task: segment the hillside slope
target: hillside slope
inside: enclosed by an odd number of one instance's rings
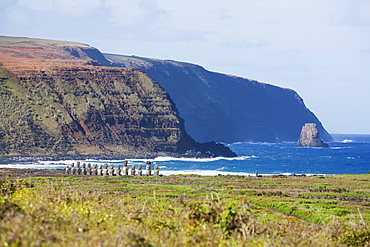
[[[97,49],[82,44],[69,42],[7,37],[0,37],[0,155],[102,155],[147,157],[164,154],[231,156],[236,156],[229,149],[216,143],[200,144],[196,142],[186,133],[183,121],[179,116],[176,108],[168,94],[146,74],[137,69],[129,68],[107,67],[102,65],[111,65]]]
[[[196,140],[201,142],[213,140],[227,143],[240,141],[263,142],[294,141],[298,140],[301,128],[306,123],[316,123],[321,138],[325,141],[332,141],[331,137],[314,114],[305,106],[303,100],[295,91],[243,78],[208,71],[197,65],[167,60],[150,59],[141,57],[104,54],[108,60],[123,67],[139,68],[147,73],[167,91],[175,102],[181,116],[185,121],[185,127],[188,133]]]

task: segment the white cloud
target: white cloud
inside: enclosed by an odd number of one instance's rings
[[[10,6],[14,4],[15,0],[0,0],[0,4],[1,8],[0,10],[3,10]]]
[[[17,27],[26,25],[28,22],[28,20],[26,12],[22,9],[15,8],[13,7],[9,7],[6,12],[1,15],[5,20],[9,27]]]
[[[163,0],[0,0],[0,29],[3,35],[24,36],[79,41],[95,46],[104,52],[167,58],[199,64],[210,70],[233,74],[292,88],[299,92],[314,112],[326,117],[324,124],[333,118],[332,125],[345,126],[335,117],[330,117],[336,104],[340,104],[346,93],[352,86],[338,88],[337,78],[356,78],[358,91],[369,92],[368,81],[369,76],[370,27],[370,0],[315,0],[307,1],[285,0],[228,0],[191,0],[185,1]],[[352,105],[357,99],[354,93],[348,101],[348,109],[340,113],[345,116],[353,106],[362,110],[364,116],[370,116],[368,104]],[[353,121],[357,126],[370,131],[367,121],[356,120],[354,115]],[[335,90],[337,97],[331,96]],[[327,100],[331,104],[321,104]]]
[[[89,1],[83,0],[54,0],[54,5],[56,9],[57,10],[61,13],[68,16],[75,17],[79,17],[84,16],[91,11],[97,9],[102,6],[101,5],[101,0],[87,0]]]
[[[225,41],[221,43],[221,47],[231,48],[240,49],[246,49],[260,47],[264,47],[268,46],[268,43],[265,38],[245,38],[247,39],[231,40]]]
[[[44,11],[51,10],[53,7],[53,1],[51,0],[17,0],[17,2],[20,6],[28,8],[39,11]]]
[[[74,17],[84,16],[91,11],[100,8],[103,0],[16,0],[16,4],[19,6],[30,9],[38,11],[56,11],[64,15]]]
[[[350,9],[349,13],[347,17],[347,22],[348,22],[353,25],[370,25],[370,1],[366,0],[361,0],[356,2],[355,2]]]
[[[140,1],[136,0],[105,0],[104,5],[108,10],[110,14],[109,18],[108,19],[118,25],[121,25],[126,26],[131,25],[137,22],[142,19],[145,13],[144,8],[143,10],[140,6]]]
[[[104,5],[109,13],[108,19],[115,24],[115,28],[120,28],[125,31],[117,35],[127,40],[147,41],[156,42],[168,42],[204,40],[207,32],[194,29],[189,30],[178,26],[172,26],[170,23],[170,13],[162,8],[156,0],[127,0],[123,1],[119,0],[106,0]]]
[[[355,26],[366,26],[370,25],[370,1],[368,0],[359,0],[355,1],[351,1],[351,2],[347,4],[346,8],[343,9],[344,14],[343,15],[340,24]]]

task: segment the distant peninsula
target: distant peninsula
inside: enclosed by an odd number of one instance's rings
[[[196,140],[201,142],[210,141],[215,141],[228,143],[237,142],[296,142],[300,134],[301,128],[305,123],[315,123],[323,141],[332,141],[332,138],[315,115],[305,105],[302,98],[293,90],[239,77],[209,71],[198,65],[168,60],[163,60],[131,56],[104,54],[106,58],[116,66],[131,68],[137,68],[143,70],[166,90],[175,103],[180,115],[185,121],[185,127],[188,133]]]

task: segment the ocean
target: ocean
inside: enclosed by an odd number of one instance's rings
[[[330,148],[308,148],[296,147],[296,142],[278,143],[255,143],[239,142],[226,145],[237,153],[238,157],[232,158],[210,158],[204,159],[160,157],[150,160],[153,165],[158,164],[161,175],[184,174],[213,175],[248,175],[255,176],[257,170],[259,175],[319,175],[342,174],[362,174],[370,172],[370,135],[333,134],[334,142],[329,143]],[[0,164],[0,168],[27,168],[50,169],[64,169],[66,164],[76,163],[78,160],[45,161],[40,160],[39,162],[10,164]],[[112,164],[122,164],[124,160],[79,160],[81,163]],[[141,164],[145,167],[146,159],[128,159],[129,166]]]

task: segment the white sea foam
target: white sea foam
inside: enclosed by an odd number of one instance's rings
[[[206,158],[178,158],[166,156],[162,156],[154,159],[153,158],[154,163],[156,161],[161,162],[174,161],[193,162],[210,162],[222,160],[232,161],[235,160],[244,160],[252,158],[257,158],[257,156],[249,156],[231,157],[224,157]]]
[[[355,141],[350,139],[346,139],[341,142],[343,143],[352,143]]]
[[[64,169],[65,167],[65,165],[63,164],[52,164],[46,165],[35,163],[31,164],[2,164],[1,163],[0,168],[9,168],[26,169]]]
[[[90,163],[95,163],[93,162],[100,163],[122,163],[125,161],[123,160],[100,160],[90,159],[86,159],[88,160],[81,161],[79,162]],[[78,161],[73,161],[76,162]]]
[[[227,169],[224,167],[219,168],[215,169],[215,170],[219,171]]]
[[[127,159],[128,162],[134,163],[150,161],[155,162],[207,162],[211,162],[223,160],[230,161],[241,161],[253,158],[258,158],[258,156],[253,156],[226,157],[204,158],[179,158],[167,156],[163,156],[157,157],[153,159]],[[71,160],[49,161],[39,161],[33,164],[35,165],[40,164],[44,165],[59,164],[70,164],[79,162],[82,163],[114,163],[114,164],[118,163],[122,163],[125,161],[123,160],[100,160],[89,159],[85,160]]]
[[[174,175],[189,175],[191,174],[203,176],[211,176],[226,175],[249,176],[255,176],[255,174],[243,172],[232,172],[228,171],[212,170],[200,170],[194,169],[196,170],[160,170],[160,174],[165,176]],[[43,164],[45,165],[35,163],[31,164],[2,164],[1,163],[0,168],[7,168],[28,169],[62,169],[66,168],[64,164],[67,162],[61,162],[58,164],[51,163],[47,162],[50,164]],[[165,166],[161,166],[158,168],[165,168]],[[266,176],[272,174],[261,174]],[[71,161],[71,163],[75,163],[77,161]]]
[[[60,160],[58,161],[39,161],[36,163],[35,164],[52,165],[57,164],[59,165],[64,164],[62,165],[66,164],[70,164],[79,162],[83,163],[87,161],[83,160]]]
[[[77,162],[84,163],[95,163],[122,164],[125,160],[98,160],[88,159],[86,160],[70,160],[48,161],[41,161],[25,163],[15,164],[1,164],[0,168],[19,168],[32,169],[30,168],[39,169],[64,169],[66,165],[71,165],[72,163],[76,164]],[[153,162],[156,162],[161,166],[158,168],[163,169],[168,167],[162,163],[169,162],[211,162],[223,160],[231,161],[235,160],[239,160],[241,161],[253,158],[257,158],[257,156],[239,156],[241,157],[226,158],[228,157],[205,158],[185,158],[163,157],[159,157],[152,159],[127,159],[131,164],[135,164],[143,162],[149,160]],[[225,168],[220,168],[221,170]]]
[[[209,176],[217,176],[221,175],[225,176],[227,175],[242,176],[256,176],[256,173],[238,172],[224,171],[224,166],[218,169],[212,170],[202,170],[198,169],[188,170],[160,170],[167,166],[159,166],[161,175],[165,176],[176,175],[189,175],[194,174],[192,175]],[[28,169],[65,169],[65,162],[60,161],[58,165],[56,162],[45,164],[39,164],[35,163],[31,164],[0,164],[0,168],[5,168]],[[300,176],[300,174],[288,173],[272,172],[274,173],[259,173],[259,175],[264,176],[283,175],[287,176],[291,176],[295,175]],[[313,176],[318,174],[304,174],[307,176]],[[70,161],[71,163],[75,163],[77,161]]]

